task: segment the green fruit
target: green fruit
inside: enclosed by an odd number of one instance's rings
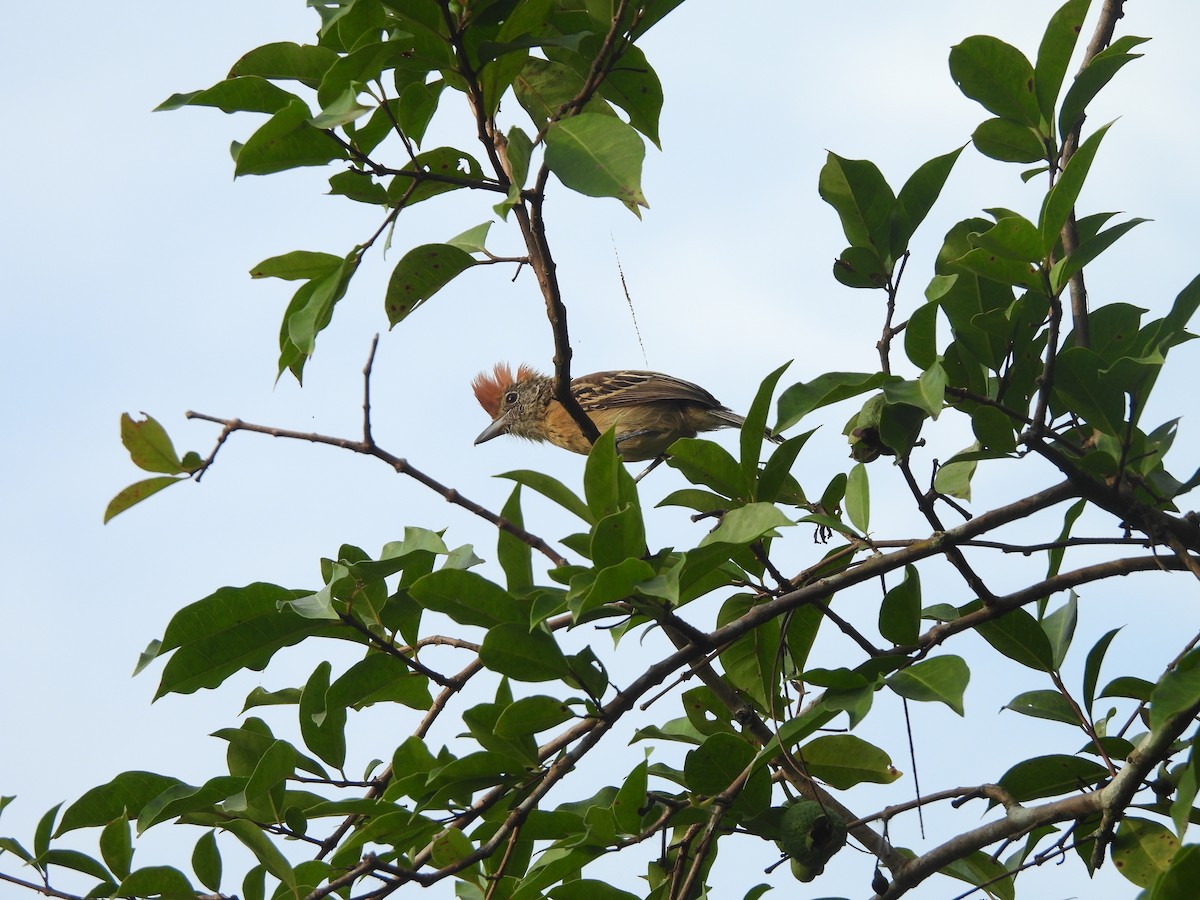
[[[793,859],[790,862],[791,872],[797,880],[805,883],[810,882],[822,873],[824,869],[824,864],[820,863],[816,867],[812,867],[800,862],[799,860]]]
[[[844,821],[834,812],[813,801],[802,801],[787,808],[780,822],[781,848],[793,859],[793,873],[803,881],[819,875],[825,864],[845,843],[847,834]],[[810,878],[801,878],[797,872],[796,863],[807,873],[811,872]]]

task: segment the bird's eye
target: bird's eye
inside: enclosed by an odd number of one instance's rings
[[[511,404],[515,403],[518,398],[518,394],[515,390],[513,391],[509,391],[504,395],[504,399],[506,403]]]

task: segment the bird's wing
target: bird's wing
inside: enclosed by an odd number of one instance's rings
[[[580,404],[585,409],[661,401],[690,402],[712,410],[724,408],[710,393],[693,383],[657,372],[628,370],[595,373],[574,379],[572,383],[572,390]]]

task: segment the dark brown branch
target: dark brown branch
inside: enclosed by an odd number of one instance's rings
[[[84,900],[83,896],[62,892],[51,888],[48,884],[43,885],[28,881],[0,872],[0,881],[4,881],[45,896],[55,898],[59,900]],[[197,900],[205,900],[198,896]]]
[[[385,654],[395,659],[411,671],[419,673],[443,688],[453,685],[453,680],[430,669],[414,659],[408,657],[390,643],[373,632],[353,615],[342,614],[339,618],[342,623],[363,635],[367,642]]]
[[[490,522],[498,528],[516,537],[543,554],[557,566],[567,565],[567,560],[548,545],[545,541],[466,497],[455,489],[442,484],[413,466],[405,459],[391,454],[372,442],[349,439],[253,424],[236,418],[227,419],[187,410],[186,418],[211,422],[222,425],[228,432],[245,431],[286,439],[299,440],[336,447],[376,458],[391,466],[398,474],[409,476],[437,493],[449,502],[459,506]],[[202,474],[208,468],[203,465],[196,475]]]
[[[1111,43],[1117,20],[1123,16],[1124,0],[1104,0],[1094,33],[1085,51],[1080,71],[1084,70],[1098,53]],[[1075,346],[1086,347],[1090,345],[1090,335],[1086,287],[1082,267],[1069,279]],[[1084,122],[1082,116],[1079,121],[1070,125],[1070,129],[1064,137],[1060,160],[1061,167],[1065,167],[1078,147]],[[1069,257],[1078,250],[1079,239],[1075,213],[1072,209],[1061,233],[1064,257]]]
[[[1108,784],[1098,790],[1027,808],[1015,803],[1006,804],[1004,817],[959,835],[904,865],[886,890],[876,895],[875,900],[894,900],[947,864],[998,841],[1022,835],[1041,825],[1079,819],[1096,812],[1102,813],[1102,824],[1092,852],[1092,866],[1097,869],[1102,863],[1115,824],[1153,768],[1169,756],[1174,742],[1191,726],[1200,709],[1198,702],[1171,717],[1156,730],[1146,735],[1128,757],[1128,762]]]
[[[935,531],[942,532],[946,530],[934,507],[934,499],[937,495],[931,491],[927,493],[921,490],[914,477],[908,459],[903,459],[899,464],[901,471],[920,510]],[[945,552],[947,558],[979,599],[988,604],[994,599],[994,595],[970,565],[957,545],[947,545]]]
[[[1200,523],[1190,516],[1176,517],[1148,505],[1137,498],[1125,483],[1110,485],[1100,482],[1077,467],[1074,462],[1036,436],[1029,433],[1022,438],[1030,449],[1042,456],[1058,468],[1070,481],[1078,495],[1117,517],[1130,527],[1141,531],[1154,541],[1171,545],[1171,540],[1177,541],[1180,548],[1195,553],[1200,553]]]
[[[928,650],[955,634],[973,629],[982,623],[991,621],[1015,609],[1056,593],[1107,578],[1127,575],[1138,572],[1179,571],[1186,567],[1178,558],[1170,557],[1145,556],[1119,559],[1084,567],[1056,575],[1007,595],[998,597],[988,606],[950,621],[935,625],[918,639],[917,647]],[[901,653],[908,648],[900,648]]]
[[[910,256],[910,252],[906,250],[900,259],[897,273],[893,281],[890,275],[886,287],[887,299],[885,320],[880,338],[876,346],[880,357],[881,371],[887,374],[891,374],[890,359],[890,347],[892,339],[904,329],[906,322],[897,327],[893,327],[892,323],[895,314],[896,300],[899,288],[907,262]]]

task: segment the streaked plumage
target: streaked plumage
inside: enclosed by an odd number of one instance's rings
[[[724,427],[740,427],[745,419],[719,403],[709,392],[690,382],[661,373],[635,370],[596,372],[571,381],[571,391],[601,433],[615,427],[618,450],[626,461],[648,460],[662,455],[675,440]],[[477,400],[493,420],[474,443],[479,444],[505,433],[536,441],[547,441],[570,451],[586,454],[591,446],[571,417],[553,397],[553,379],[521,364],[514,376],[508,364],[498,363],[490,373],[482,372],[471,382]]]

